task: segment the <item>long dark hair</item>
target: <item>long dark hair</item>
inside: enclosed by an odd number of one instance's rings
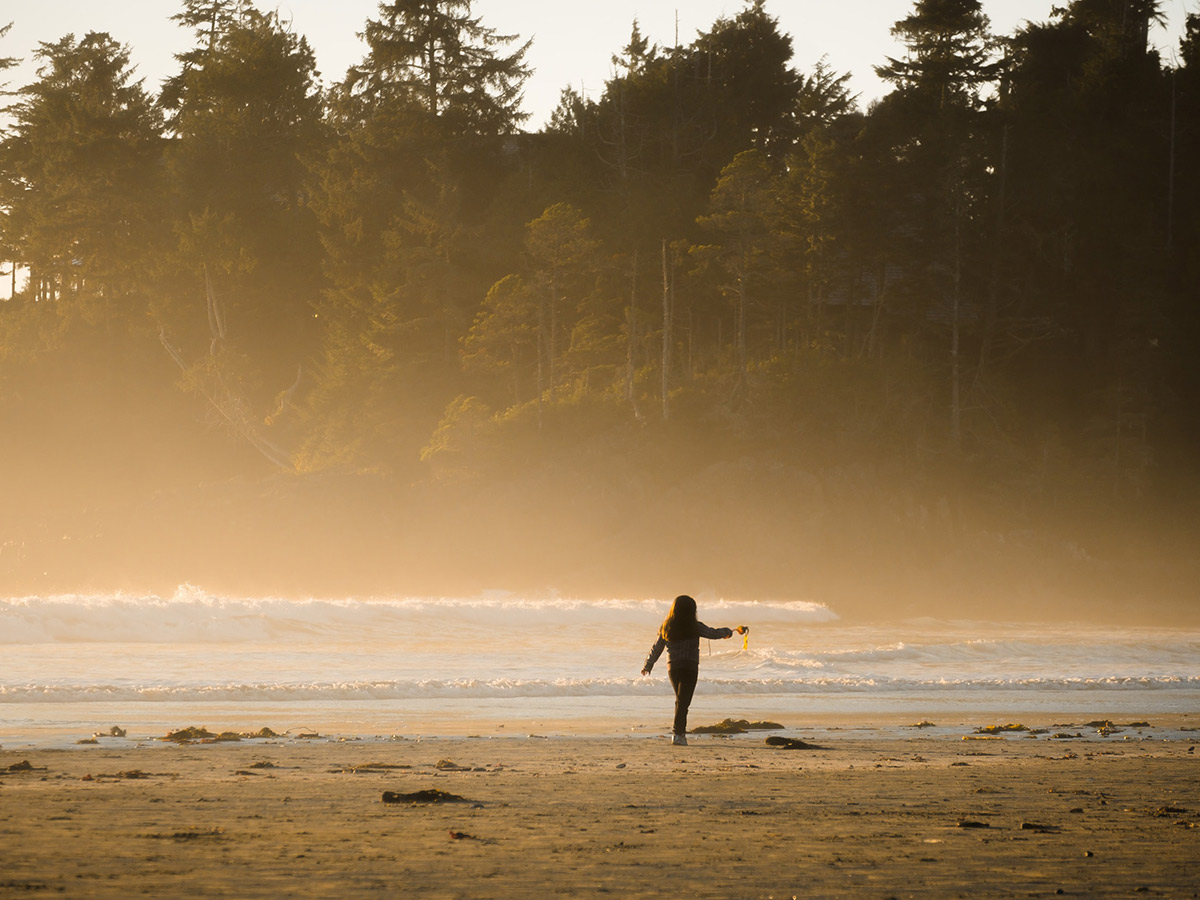
[[[668,641],[686,639],[698,635],[696,602],[691,596],[681,595],[676,597],[668,614],[661,625],[659,632],[660,637]]]

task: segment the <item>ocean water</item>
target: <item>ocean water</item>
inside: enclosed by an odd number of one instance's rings
[[[117,594],[0,598],[0,747],[67,743],[116,725],[149,737],[192,724],[224,729],[387,735],[662,732],[672,707],[664,659],[649,679],[638,674],[668,605],[665,600],[584,601],[494,593],[472,598],[281,599],[218,596],[187,584],[168,597]],[[846,625],[825,605],[799,602],[733,602],[699,596],[700,616],[710,626],[749,625],[749,637],[701,643],[701,682],[691,717],[693,725],[726,718],[769,718],[799,729],[809,721],[887,722],[1037,719],[1057,715],[1110,719],[1200,714],[1200,631],[924,621],[881,627]]]

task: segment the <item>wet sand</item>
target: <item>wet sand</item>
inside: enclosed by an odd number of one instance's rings
[[[915,728],[911,733],[788,733],[822,748],[787,750],[767,746],[764,734],[692,738],[689,747],[673,747],[658,737],[469,737],[414,740],[263,739],[184,745],[103,738],[88,747],[0,751],[0,896],[379,897],[492,898],[565,897],[880,898],[1200,896],[1200,759],[1190,735],[1063,739],[1021,735],[929,734]],[[384,792],[440,797],[436,790],[462,800],[383,803]]]

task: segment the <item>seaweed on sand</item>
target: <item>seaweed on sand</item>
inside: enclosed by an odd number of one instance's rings
[[[974,734],[988,734],[993,735],[1005,732],[1025,732],[1030,731],[1028,727],[1022,724],[1008,723],[1008,724],[985,726],[976,728]]]
[[[819,746],[811,744],[799,739],[789,738],[778,736],[770,736],[765,739],[768,746],[777,747],[782,749],[813,750],[825,749]]]
[[[409,793],[403,793],[388,791],[382,793],[382,802],[393,804],[406,803],[411,805],[449,803],[472,803],[469,799],[438,789],[426,789]]]
[[[198,741],[215,740],[218,735],[208,731],[204,726],[193,726],[170,732],[160,740],[178,743],[188,743]]]
[[[744,719],[735,720],[727,718],[722,721],[713,725],[696,727],[692,729],[692,733],[699,734],[741,734],[749,731],[768,730],[781,730],[784,726],[777,723],[765,721],[751,722]]]

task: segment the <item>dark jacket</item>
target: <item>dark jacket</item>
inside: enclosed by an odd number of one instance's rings
[[[696,636],[677,640],[667,641],[660,635],[651,649],[643,667],[645,671],[650,671],[661,655],[665,647],[668,654],[668,663],[687,662],[699,662],[699,639],[703,637],[709,639],[722,639],[731,637],[734,631],[729,628],[713,628],[698,622]]]

